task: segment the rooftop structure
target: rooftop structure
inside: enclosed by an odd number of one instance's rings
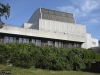
[[[74,23],[75,23],[74,19],[73,14],[59,11],[48,9],[42,8],[40,8],[36,10],[28,22],[31,23],[33,23],[33,21],[36,17],[42,19],[51,20],[63,22]]]

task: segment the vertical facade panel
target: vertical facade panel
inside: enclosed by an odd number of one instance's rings
[[[40,19],[39,22],[40,20],[40,31],[42,29],[48,31],[54,31],[52,32],[56,33],[54,32],[68,35],[70,36],[67,38],[72,39],[74,37],[77,41],[77,36],[79,40],[79,37],[81,40],[81,37],[86,36],[83,34],[86,34],[86,30],[85,26],[76,25],[70,24],[72,23],[59,22],[55,21],[47,20]]]

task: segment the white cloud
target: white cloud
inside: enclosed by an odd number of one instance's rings
[[[93,19],[86,20],[81,23],[84,24],[88,27],[92,29],[95,27],[93,26],[99,26],[100,24],[100,22],[98,18],[91,18]]]
[[[90,22],[95,23],[99,23],[99,21],[98,20],[93,18],[94,19],[92,19],[88,22],[92,23]]]
[[[73,4],[69,6],[66,5],[66,6],[57,7],[58,10],[69,12],[73,13],[74,15],[74,16],[78,17],[76,16],[81,17],[85,17],[86,16],[94,10],[100,8],[100,0],[72,0],[73,2]]]
[[[90,12],[94,10],[99,8],[100,4],[98,0],[85,0],[83,4],[82,2],[81,9],[82,11],[90,13],[88,12]]]
[[[68,12],[73,13],[75,18],[76,22],[79,21],[77,22],[88,26],[95,26],[100,25],[100,14],[99,16],[100,8],[100,0],[71,0],[72,4],[73,5],[69,5],[59,6],[57,8],[58,10]],[[97,11],[99,12],[96,12]]]
[[[57,7],[59,10],[72,13],[72,11],[76,17],[80,12],[80,10],[79,9],[72,6],[64,6],[60,7]],[[73,11],[74,11],[75,12],[73,12]]]

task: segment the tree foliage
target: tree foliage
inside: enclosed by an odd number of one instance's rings
[[[0,4],[0,23],[3,24],[2,20],[1,19],[2,16],[5,16],[6,19],[9,18],[10,14],[10,7],[8,3],[6,5],[1,3]]]

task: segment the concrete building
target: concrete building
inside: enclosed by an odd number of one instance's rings
[[[28,43],[35,43],[37,45],[42,46],[49,45],[57,47],[62,47],[67,48],[78,47],[87,48],[99,46],[98,41],[98,40],[91,37],[91,34],[88,34],[86,31],[86,26],[78,24],[75,23],[75,18],[74,20],[73,14],[59,11],[42,8],[40,8],[36,10],[31,17],[28,22],[29,23],[24,23],[21,27],[17,27],[4,25],[0,30],[0,43],[16,42],[21,43],[19,42]]]

